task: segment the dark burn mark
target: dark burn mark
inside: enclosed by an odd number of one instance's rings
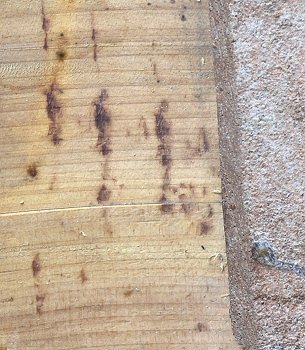
[[[40,314],[42,313],[42,309],[44,304],[45,298],[46,297],[45,294],[40,294],[36,295],[36,310],[37,314],[41,315]]]
[[[160,159],[161,164],[164,169],[163,181],[162,190],[162,195],[160,200],[161,206],[161,211],[165,213],[172,212],[174,206],[168,202],[167,195],[170,188],[170,172],[172,164],[171,152],[170,139],[169,140],[170,132],[170,123],[166,119],[164,113],[168,111],[168,103],[164,99],[161,103],[157,113],[155,115],[155,129],[156,135],[160,143],[158,147],[158,152],[157,154]]]
[[[91,38],[93,42],[93,57],[94,61],[97,61],[97,46],[96,37],[97,33],[96,29],[93,28],[92,30],[92,34]]]
[[[32,262],[32,269],[33,277],[37,277],[37,276],[40,272],[42,268],[41,265],[40,257],[39,253],[37,253],[34,258]]]
[[[30,177],[34,178],[38,175],[38,171],[37,168],[36,163],[34,163],[30,164],[27,168],[27,173]]]
[[[107,187],[103,184],[98,194],[97,200],[99,204],[101,204],[109,200],[111,195],[111,191],[107,189]]]
[[[58,101],[56,94],[58,91],[63,92],[58,89],[58,88],[55,83],[52,83],[49,89],[46,94],[47,98],[47,114],[50,121],[48,134],[51,138],[51,142],[52,141],[54,145],[58,145],[62,140],[61,136],[60,138],[61,128],[59,123],[59,119],[61,111],[61,107]]]
[[[56,56],[59,61],[63,62],[67,57],[67,51],[64,49],[58,49],[60,50],[56,51]]]
[[[42,28],[45,34],[43,47],[46,51],[48,48],[48,33],[50,25],[50,21],[49,20],[46,16],[43,2],[41,11],[42,17]]]
[[[200,227],[200,235],[202,235],[203,236],[208,234],[210,229],[211,229],[211,227],[208,223],[204,222],[201,222]]]
[[[144,118],[142,117],[139,124],[139,128],[143,129],[143,134],[146,140],[147,138],[148,140],[149,135],[149,131],[147,125],[147,124]]]
[[[166,120],[164,114],[164,113],[168,111],[168,103],[164,100],[163,100],[160,105],[159,109],[156,115],[155,114],[156,130],[156,134],[160,142],[161,141],[164,145],[165,141],[165,138],[170,135],[170,125]]]
[[[106,90],[102,90],[98,100],[94,102],[95,108],[95,125],[99,132],[98,135],[97,147],[98,147],[100,152],[102,152],[103,156],[106,156],[113,151],[110,147],[110,138],[109,131],[111,124],[111,117],[109,113],[105,108],[104,103],[108,98],[108,94]]]
[[[79,274],[80,280],[81,278],[81,283],[83,284],[88,281],[88,278],[84,269],[85,268],[82,268]]]
[[[199,332],[207,331],[208,330],[207,326],[200,322],[198,324],[197,322],[196,328],[198,331]]]
[[[183,14],[181,17],[181,21],[186,21],[186,16]]]
[[[170,204],[168,200],[165,195],[166,194],[163,194],[160,200],[161,206],[161,212],[165,213],[169,213],[173,212],[174,208],[174,206],[171,202]]]
[[[171,165],[172,160],[171,157],[171,150],[170,146],[169,146],[165,144],[162,144],[158,146],[158,155],[160,156],[161,162],[163,167],[170,167]]]

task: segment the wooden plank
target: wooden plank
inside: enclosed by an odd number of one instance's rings
[[[98,204],[97,197],[102,186],[106,186],[111,195],[106,203],[157,203],[163,195],[164,168],[160,162],[160,141],[156,133],[156,116],[159,112],[162,101],[166,101],[167,107],[162,116],[170,128],[166,143],[171,160],[167,196],[171,201],[179,201],[179,196],[184,195],[184,189],[179,190],[180,185],[191,186],[191,192],[187,194],[197,201],[217,201],[220,197],[212,191],[219,187],[218,170],[218,144],[215,113],[215,100],[211,51],[208,36],[209,25],[206,5],[192,2],[184,6],[160,2],[152,6],[139,1],[132,5],[121,2],[109,3],[109,10],[94,11],[92,2],[75,2],[73,10],[60,2],[50,2],[36,3],[30,7],[5,3],[6,10],[17,8],[17,16],[1,17],[2,27],[3,60],[0,71],[4,87],[0,94],[1,102],[1,185],[2,199],[0,206],[1,212],[63,207],[93,206]],[[106,136],[111,152],[105,158],[97,146],[99,131],[95,124],[96,105],[102,90],[106,90],[108,97],[102,104],[112,121]],[[50,134],[52,109],[57,108],[58,113],[54,113],[59,143],[54,145]],[[37,169],[34,176],[27,170],[32,167]],[[42,29],[42,23],[48,23],[45,33]],[[185,13],[188,21],[181,21],[181,16]],[[49,47],[43,50],[45,37]],[[51,96],[54,105],[47,104]]]
[[[209,350],[237,349],[230,326],[227,276],[221,205],[217,124],[208,6],[208,1],[146,1],[40,0],[30,1],[3,0],[1,4],[0,73],[2,88],[0,92],[0,197],[0,349],[110,349],[133,350],[148,349],[195,350],[205,348]]]
[[[232,349],[233,343],[228,315],[227,277],[220,265],[226,263],[219,258],[210,258],[218,252],[225,258],[223,239],[221,205],[195,204],[189,214],[181,213],[181,206],[176,205],[171,215],[164,215],[158,205],[116,206],[104,208],[91,208],[43,211],[30,213],[2,215],[0,270],[1,305],[0,324],[0,343],[15,349],[53,348],[68,349],[118,348],[123,349],[152,348],[166,349],[170,343],[175,348],[195,349],[204,346],[208,349]]]

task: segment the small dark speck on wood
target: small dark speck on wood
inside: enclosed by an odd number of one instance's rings
[[[36,296],[36,312],[40,315],[42,313],[42,309],[44,304],[45,296],[45,294],[39,295],[41,294],[37,295]]]
[[[88,278],[84,269],[83,267],[80,272],[79,276],[81,280],[82,285],[83,284],[88,281]]]
[[[95,28],[92,29],[92,34],[91,38],[93,42],[93,57],[94,61],[97,61],[97,44],[96,40],[97,32]]]
[[[168,108],[168,103],[164,100],[162,100],[159,109],[156,115],[155,114],[156,124],[156,134],[158,138],[161,142],[164,142],[164,140],[170,133],[170,125],[165,118],[164,113],[167,112]]]
[[[98,203],[101,204],[109,200],[111,196],[111,191],[103,184],[100,190],[99,191],[97,199]]]
[[[174,208],[174,205],[168,201],[168,200],[165,195],[166,194],[163,194],[160,200],[161,206],[161,212],[165,213],[169,213],[173,212]]]
[[[32,262],[32,269],[33,277],[36,277],[40,272],[42,268],[41,265],[40,257],[39,253],[37,253],[34,258]]]
[[[108,98],[108,94],[106,90],[102,90],[98,100],[94,102],[95,108],[95,125],[99,132],[98,135],[97,147],[98,147],[100,152],[105,156],[106,156],[113,151],[110,147],[110,134],[111,118],[110,114],[107,110],[104,105],[105,102]]]
[[[55,83],[51,83],[49,90],[46,92],[47,102],[47,108],[46,106],[48,118],[50,119],[49,130],[48,135],[51,136],[51,139],[54,145],[58,145],[62,140],[61,136],[60,138],[61,128],[59,123],[59,119],[61,111],[61,107],[58,101],[56,94],[58,91],[62,93],[62,91],[57,87]]]
[[[200,235],[207,235],[209,231],[211,228],[211,227],[208,223],[204,222],[203,221],[200,225]]]
[[[37,163],[34,163],[30,164],[27,168],[27,174],[31,177],[33,178],[37,176],[38,172],[36,164]]]
[[[48,33],[50,25],[50,21],[49,20],[46,16],[44,6],[42,1],[42,7],[41,11],[42,17],[42,28],[45,34],[44,40],[44,44],[43,46],[44,50],[47,50],[48,48]]]
[[[197,327],[196,327],[198,331],[198,332],[202,332],[207,330],[207,325],[206,327],[203,323],[199,322],[198,324],[197,322]]]

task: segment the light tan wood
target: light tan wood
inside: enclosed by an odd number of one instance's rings
[[[92,1],[81,0],[5,1],[1,2],[0,75],[2,87],[0,93],[0,138],[1,148],[0,183],[1,198],[0,205],[0,349],[89,349],[156,350],[237,349],[230,326],[227,274],[221,205],[216,108],[207,1]]]

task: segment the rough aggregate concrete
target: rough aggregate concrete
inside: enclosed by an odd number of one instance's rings
[[[231,298],[231,317],[235,336],[247,350],[288,350],[305,349],[305,157],[305,0],[210,0],[216,75],[223,189],[223,199]]]

